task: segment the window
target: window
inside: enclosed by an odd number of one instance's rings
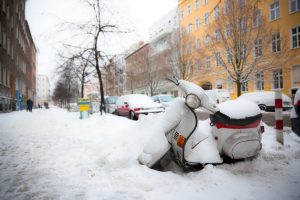
[[[219,17],[219,6],[217,5],[214,9],[214,17],[216,21]]]
[[[203,4],[206,5],[208,4],[208,0],[203,0]]]
[[[204,19],[205,25],[208,25],[209,23],[209,13],[205,13],[204,15]]]
[[[224,10],[225,14],[229,13],[231,10],[231,9],[232,5],[231,7],[232,2],[231,1],[233,0],[225,0]]]
[[[200,27],[200,18],[197,18],[196,21],[196,28],[199,29]]]
[[[180,19],[182,20],[184,17],[184,11],[182,9],[180,12]]]
[[[201,63],[200,59],[197,59],[196,62],[197,70],[200,70],[201,68]]]
[[[241,91],[243,92],[247,92],[248,90],[248,82],[245,82],[241,84]]]
[[[273,89],[282,89],[283,87],[283,80],[282,69],[277,69],[279,70],[274,70],[273,73]]]
[[[198,9],[199,7],[199,0],[195,0],[195,9]]]
[[[292,74],[291,72],[292,76],[292,87],[295,88],[300,88],[300,75],[299,77],[300,71],[300,65],[294,65],[296,66],[292,66]]]
[[[270,21],[272,21],[278,19],[280,16],[280,5],[279,1],[277,1],[273,3],[270,5]]]
[[[192,9],[191,5],[188,5],[188,9],[187,7],[188,11],[189,16],[190,15],[192,11]]]
[[[208,57],[210,56],[206,57],[206,60],[205,65],[206,69],[210,69],[210,57]]]
[[[261,25],[261,21],[262,17],[261,10],[260,9],[256,9],[253,14],[253,27],[257,27]]]
[[[243,7],[245,4],[245,0],[238,0],[238,3],[239,7]]]
[[[264,76],[263,72],[260,72],[256,73],[255,77],[256,83],[255,82],[256,90],[264,90]]]
[[[232,50],[233,49],[229,48],[227,50],[227,63],[230,63],[228,64],[232,63],[232,56],[233,58]]]
[[[290,11],[291,13],[295,12],[300,11],[300,0],[290,0]]]
[[[272,47],[272,51],[273,53],[280,52],[281,50],[281,44],[280,33],[276,33],[272,35],[272,39],[271,43]]]
[[[245,44],[243,44],[239,46],[239,51],[238,49],[239,55],[238,59],[240,60],[244,60],[247,52],[247,49]]]
[[[246,28],[246,23],[244,18],[240,18],[238,21],[238,27],[239,33],[241,33],[246,32],[247,26]]]
[[[200,47],[200,39],[198,39],[200,38],[196,39],[196,45],[195,45],[198,50]]]
[[[192,31],[192,23],[189,23],[188,28],[188,32],[191,33]]]
[[[291,32],[292,48],[299,48],[300,46],[300,26],[297,27],[293,28],[292,28]]]
[[[216,42],[220,41],[221,33],[220,35],[220,30],[218,29],[216,30],[215,31],[215,40]]]
[[[215,55],[216,59],[216,66],[221,66],[222,64],[220,53],[221,52],[217,52]]]
[[[262,56],[262,39],[257,39],[256,41],[255,39],[254,46],[254,55],[255,57],[259,57]]]
[[[226,82],[226,89],[230,91],[231,92],[235,91],[234,90],[234,83],[231,77],[227,77]]]
[[[227,37],[231,37],[232,35],[232,26],[228,24],[226,27],[226,35]]]
[[[206,47],[209,46],[210,42],[210,36],[208,35],[205,36],[205,42],[204,40],[205,44]]]

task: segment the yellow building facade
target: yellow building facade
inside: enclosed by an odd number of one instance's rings
[[[258,7],[261,11],[262,16],[266,17],[266,23],[274,30],[278,30],[279,36],[273,40],[277,40],[282,47],[284,40],[288,47],[285,51],[287,55],[292,55],[292,57],[287,60],[278,67],[265,71],[258,77],[248,81],[242,88],[242,92],[250,92],[263,90],[268,91],[276,89],[282,89],[284,93],[290,96],[294,93],[297,88],[300,88],[300,0],[263,0],[257,2]],[[216,6],[222,11],[227,0],[178,0],[178,11],[181,27],[185,29],[192,34],[195,39],[195,44],[201,48],[208,48],[204,45],[206,35],[210,26],[215,19],[214,14]],[[211,56],[209,59],[204,57],[193,58],[194,65],[198,65],[199,72],[195,74],[192,81],[199,85],[201,85],[206,82],[212,83],[212,89],[221,88],[227,89],[230,91],[232,99],[237,97],[236,87],[235,83],[231,81],[223,66],[219,66],[215,56]],[[262,53],[268,51],[272,53],[274,51],[270,45],[270,48],[263,48]],[[244,0],[230,0],[241,2]],[[279,52],[274,53],[281,53],[279,48]],[[208,65],[211,67],[204,67]]]

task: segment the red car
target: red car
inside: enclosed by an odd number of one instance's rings
[[[131,119],[135,119],[136,120],[140,114],[157,113],[164,111],[164,109],[162,105],[153,101],[151,98],[145,95],[137,94],[133,94],[129,95],[120,96],[116,103],[116,114],[122,116],[127,116]]]

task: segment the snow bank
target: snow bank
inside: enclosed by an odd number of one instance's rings
[[[274,128],[266,127],[266,131],[263,135],[263,148],[259,156],[252,160],[218,166],[206,166],[204,170],[195,172],[183,173],[177,165],[170,165],[171,171],[162,172],[153,170],[138,163],[137,158],[143,148],[155,132],[154,125],[161,115],[146,116],[137,122],[108,114],[103,116],[96,114],[85,120],[79,120],[79,113],[69,113],[63,110],[52,108],[48,110],[33,110],[33,113],[19,112],[0,114],[0,193],[1,199],[112,199],[143,199],[147,200],[168,199],[189,199],[193,200],[200,199],[272,199],[276,200],[289,199],[300,199],[300,173],[300,138],[291,133],[289,129],[285,129],[285,146],[276,143]]]

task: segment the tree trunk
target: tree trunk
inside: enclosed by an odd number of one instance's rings
[[[236,81],[237,91],[237,96],[238,98],[241,94],[241,83],[238,81]]]
[[[84,98],[84,85],[85,79],[83,75],[81,85],[81,98]]]

